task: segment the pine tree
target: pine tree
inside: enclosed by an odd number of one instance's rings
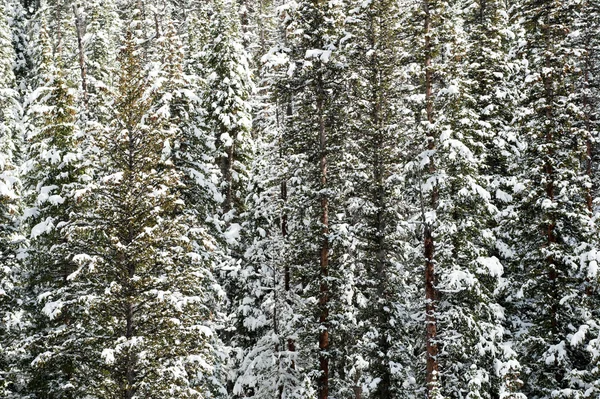
[[[76,205],[77,192],[88,179],[79,145],[80,137],[75,123],[77,111],[74,104],[74,90],[66,79],[60,55],[51,55],[45,27],[41,31],[40,46],[42,50],[38,74],[41,85],[31,94],[27,109],[28,143],[27,158],[23,166],[23,182],[28,208],[25,213],[30,243],[27,260],[28,274],[28,303],[34,329],[26,340],[32,357],[32,368],[31,391],[53,395],[73,395],[71,383],[74,353],[63,345],[75,327],[73,317],[75,299],[69,277],[75,269],[72,259],[70,243],[65,228],[72,222],[71,215]]]
[[[295,368],[305,378],[298,394],[322,399],[345,392],[350,384],[337,367],[337,358],[343,365],[343,335],[336,336],[335,332],[344,328],[340,323],[343,313],[341,298],[343,286],[341,256],[341,241],[335,242],[338,232],[336,222],[329,217],[342,209],[340,167],[343,154],[341,150],[343,133],[340,78],[343,59],[338,51],[341,24],[343,20],[341,4],[322,1],[303,1],[294,6],[290,4],[283,27],[288,34],[288,43],[282,55],[289,60],[289,68],[278,84],[281,98],[288,102],[282,141],[282,150],[290,173],[286,187],[290,252],[286,254],[290,269],[291,288],[301,300],[294,304],[295,312],[302,316],[293,321],[297,334],[296,348],[299,353]]]
[[[415,136],[410,145],[421,150],[406,166],[413,176],[414,197],[419,199],[415,211],[423,239],[423,252],[425,256],[425,302],[426,358],[425,381],[427,397],[489,397],[499,390],[494,364],[502,357],[503,312],[494,295],[504,269],[496,257],[491,221],[495,211],[484,170],[485,147],[488,133],[482,130],[477,105],[477,81],[469,73],[477,74],[477,67],[466,57],[469,43],[464,18],[470,15],[458,10],[464,3],[451,1],[428,1],[413,11],[406,23],[409,32],[418,35],[418,42],[406,46],[407,56],[411,62],[408,67],[411,79],[407,94],[415,120],[407,125],[406,137]]]
[[[511,232],[517,253],[514,266],[521,288],[514,297],[521,320],[519,335],[520,353],[527,376],[523,390],[528,396],[546,398],[559,396],[570,397],[585,397],[588,386],[583,376],[593,367],[592,353],[586,350],[583,342],[589,326],[597,323],[592,311],[590,298],[584,296],[587,274],[592,262],[581,257],[596,245],[593,236],[595,230],[588,205],[589,177],[582,166],[587,157],[587,144],[591,137],[584,123],[585,111],[578,99],[577,87],[582,77],[576,61],[583,52],[567,33],[575,27],[575,19],[581,6],[580,2],[524,1],[519,8],[524,22],[526,43],[521,50],[529,65],[521,88],[525,95],[520,126],[526,138],[527,147],[520,162],[521,166],[518,217]]]
[[[119,57],[120,74],[117,86],[112,123],[105,132],[99,132],[100,161],[105,171],[86,199],[90,211],[82,215],[83,222],[71,231],[77,239],[76,259],[81,262],[75,278],[81,287],[81,301],[85,307],[84,331],[78,338],[90,355],[82,361],[81,370],[85,370],[85,392],[94,397],[161,397],[197,398],[209,395],[219,397],[223,392],[218,378],[221,355],[215,329],[217,318],[215,302],[221,295],[212,277],[213,250],[216,243],[192,212],[185,212],[186,204],[181,193],[185,188],[183,173],[174,165],[172,144],[179,138],[165,105],[161,86],[174,88],[173,77],[163,65],[157,73],[147,64],[141,63],[143,52],[136,44],[141,21],[133,20],[127,29]]]
[[[281,257],[286,251],[284,207],[281,189],[282,160],[279,153],[278,141],[280,137],[280,132],[275,123],[261,132],[261,136],[257,140],[257,147],[262,149],[256,155],[250,169],[250,183],[247,201],[248,209],[244,214],[240,240],[245,249],[238,268],[231,271],[231,277],[242,283],[233,312],[232,323],[235,331],[232,343],[235,348],[231,358],[235,368],[233,394],[237,397],[270,398],[275,397],[289,397],[297,384],[293,371],[294,354],[289,341],[289,322],[293,315],[288,296],[289,282],[286,278],[286,260]],[[281,172],[274,174],[274,168]]]
[[[15,90],[15,78],[12,65],[16,60],[8,19],[9,15],[4,4],[0,4],[0,161],[0,381],[0,395],[7,398],[21,378],[18,374],[19,366],[18,344],[20,325],[19,281],[22,273],[19,262],[20,229],[18,216],[21,210],[21,185],[18,171],[19,151],[21,139],[18,121],[18,96]]]
[[[276,85],[282,77],[281,71],[287,67],[285,49],[278,43],[280,32],[270,31],[271,36],[261,38],[273,43],[273,48],[262,59],[265,64],[257,73],[260,78],[254,98],[254,119],[253,134],[256,151],[249,169],[249,181],[240,239],[244,250],[239,267],[232,271],[231,276],[241,282],[236,305],[233,310],[232,326],[235,330],[232,341],[234,348],[231,358],[235,372],[233,395],[260,398],[275,397],[284,398],[293,396],[299,388],[299,378],[301,374],[296,371],[297,354],[295,325],[299,316],[293,312],[301,300],[292,286],[290,264],[285,255],[290,249],[288,239],[288,222],[287,191],[289,175],[288,162],[282,140],[286,116],[291,110],[285,94],[277,92]]]
[[[246,164],[252,152],[252,148],[249,134],[252,122],[251,111],[248,101],[248,97],[252,89],[252,84],[246,56],[239,39],[239,27],[232,17],[230,8],[225,4],[218,2],[215,5],[215,11],[211,19],[209,29],[210,39],[204,51],[204,64],[207,81],[205,103],[207,111],[207,125],[215,134],[217,147],[221,154],[218,161],[221,169],[224,199],[223,212],[228,220],[232,220],[243,211],[243,188],[247,173]]]
[[[477,120],[475,131],[480,140],[480,161],[478,173],[481,177],[481,185],[491,194],[487,226],[492,228],[495,243],[488,247],[489,254],[497,258],[503,266],[511,262],[511,254],[506,251],[507,245],[504,229],[505,215],[511,214],[513,185],[516,183],[514,163],[521,147],[520,137],[514,123],[518,109],[519,97],[517,82],[522,62],[517,60],[513,50],[517,42],[518,29],[511,20],[506,4],[500,1],[470,1],[466,3],[465,22],[465,29],[467,36],[467,59],[465,64],[467,78],[472,82],[469,89],[472,94],[472,100],[466,105]],[[501,323],[503,327],[496,327],[502,341],[494,354],[496,373],[490,373],[489,380],[494,392],[512,397],[523,397],[519,390],[522,383],[520,379],[521,366],[514,351],[510,325],[512,309],[500,308],[501,304],[505,306],[506,287],[510,287],[511,276],[509,268],[505,273],[488,286],[491,290],[491,301],[497,301],[497,323]]]
[[[344,366],[348,378],[353,380],[353,392],[347,392],[345,396],[383,398],[407,394],[406,381],[415,375],[409,364],[418,361],[409,354],[407,301],[415,292],[405,278],[406,250],[402,241],[406,239],[406,230],[397,223],[406,213],[406,200],[400,194],[402,160],[400,126],[403,116],[401,112],[401,93],[396,84],[401,78],[399,15],[401,11],[396,3],[383,0],[367,3],[349,2],[346,32],[342,47],[348,61],[349,91],[346,100],[348,137],[343,146],[345,183],[344,192],[347,229],[344,251],[346,270],[344,292],[351,302],[346,308],[346,318],[340,322],[345,330],[343,341],[346,345]]]
[[[112,80],[115,75],[114,67],[116,62],[117,43],[120,21],[118,17],[118,8],[114,1],[104,1],[91,1],[85,2],[84,7],[73,8],[77,23],[76,29],[78,33],[78,59],[82,81],[81,89],[85,91],[84,95],[87,109],[86,115],[87,123],[92,124],[96,121],[106,125],[107,110],[110,90],[113,84]],[[92,128],[98,129],[98,125]],[[85,75],[85,86],[83,81]]]

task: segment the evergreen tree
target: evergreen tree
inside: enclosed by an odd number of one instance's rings
[[[510,233],[515,241],[515,270],[521,287],[513,297],[521,319],[519,335],[520,353],[527,376],[523,390],[530,397],[544,398],[555,397],[586,397],[589,388],[583,376],[593,367],[592,354],[586,350],[583,342],[590,325],[597,325],[597,315],[592,314],[592,299],[584,295],[588,271],[593,261],[580,257],[595,247],[595,230],[588,204],[590,181],[581,163],[587,158],[587,144],[591,137],[584,124],[585,114],[575,91],[582,72],[577,66],[577,58],[582,52],[567,33],[573,29],[580,2],[523,1],[520,8],[524,24],[526,42],[522,49],[528,65],[522,87],[525,96],[520,126],[526,138],[527,148],[520,162],[521,166],[518,219]]]
[[[489,397],[499,390],[494,368],[502,354],[503,312],[494,295],[504,268],[494,254],[494,242],[491,221],[495,211],[487,185],[483,164],[488,133],[479,128],[482,124],[476,110],[477,94],[476,81],[468,74],[482,72],[466,57],[469,43],[464,19],[468,14],[459,11],[463,3],[451,1],[426,1],[410,15],[406,25],[419,38],[415,45],[407,47],[413,63],[408,65],[413,84],[408,86],[414,120],[406,133],[416,138],[408,143],[421,150],[407,166],[415,176],[414,197],[419,199],[417,212],[423,237],[423,249],[425,257],[425,287],[426,363],[425,378],[427,397]],[[476,55],[478,45],[473,45]]]
[[[76,206],[77,192],[90,177],[86,173],[82,155],[79,145],[81,138],[75,124],[77,111],[74,104],[74,90],[66,79],[60,55],[52,56],[44,26],[40,40],[42,50],[38,74],[41,85],[31,95],[27,106],[28,146],[27,159],[23,166],[23,180],[28,208],[25,212],[30,242],[27,261],[28,273],[28,301],[33,328],[27,340],[32,358],[32,368],[31,391],[43,395],[74,395],[71,383],[74,353],[64,346],[76,327],[73,317],[76,298],[73,292],[69,277],[75,269],[72,259],[71,246],[65,228],[72,222],[71,214]]]
[[[82,216],[83,224],[73,227],[73,235],[78,238],[76,259],[81,262],[76,279],[82,287],[81,300],[85,307],[84,332],[78,339],[84,343],[89,356],[81,363],[81,371],[85,370],[85,391],[93,397],[176,397],[180,398],[219,397],[223,392],[218,376],[221,356],[215,330],[218,315],[214,301],[222,296],[212,277],[214,240],[193,213],[185,212],[186,204],[181,193],[185,188],[183,173],[174,166],[172,144],[179,138],[164,103],[163,84],[174,89],[176,84],[164,66],[156,73],[142,62],[142,51],[136,44],[140,21],[134,19],[127,29],[119,57],[120,74],[117,87],[112,123],[105,132],[98,132],[100,161],[105,172],[87,198],[90,211]]]
[[[13,64],[16,60],[8,19],[8,11],[4,4],[0,4],[0,151],[0,382],[0,395],[7,398],[14,389],[14,383],[21,379],[18,373],[19,366],[18,361],[19,356],[18,345],[20,322],[19,280],[22,272],[19,262],[20,229],[18,216],[21,209],[21,190],[20,177],[18,172],[19,152],[21,141],[18,119],[18,97],[15,87],[15,77],[13,71]]]
[[[398,16],[400,12],[398,3],[382,0],[367,3],[350,2],[343,47],[348,63],[347,76],[351,76],[346,104],[349,136],[344,144],[345,182],[344,193],[348,231],[344,253],[347,270],[343,292],[351,302],[342,324],[346,330],[343,340],[347,347],[345,365],[347,377],[353,380],[353,392],[347,392],[347,396],[381,398],[404,395],[414,387],[408,381],[414,378],[414,370],[409,365],[417,360],[411,353],[411,342],[406,339],[410,323],[407,312],[408,298],[414,299],[414,288],[407,286],[406,271],[406,248],[403,242],[408,238],[406,227],[401,221],[406,215],[406,199],[400,193],[403,154],[401,150],[401,92],[395,83],[401,79],[400,37]]]
[[[221,153],[218,160],[221,170],[224,201],[223,210],[227,220],[231,221],[243,211],[243,191],[247,174],[246,165],[252,152],[252,147],[249,134],[252,123],[251,110],[248,100],[252,87],[247,58],[239,39],[239,28],[227,4],[216,2],[209,28],[209,41],[204,51],[204,63],[206,78],[206,95],[204,100],[207,113],[207,126],[215,133],[217,149]]]
[[[285,254],[290,270],[291,297],[298,296],[299,300],[294,303],[294,313],[300,315],[293,320],[296,339],[297,361],[295,365],[297,372],[304,377],[297,395],[322,399],[351,391],[351,383],[344,378],[343,369],[345,351],[342,322],[345,304],[341,301],[343,286],[342,240],[344,223],[337,224],[337,219],[329,216],[342,213],[341,176],[343,134],[341,93],[343,87],[339,84],[344,56],[338,51],[343,17],[341,4],[323,1],[303,1],[297,4],[289,4],[283,29],[288,33],[287,43],[281,56],[287,58],[289,67],[278,83],[281,98],[285,99],[287,108],[281,146],[289,172],[286,188],[289,238],[289,252]]]

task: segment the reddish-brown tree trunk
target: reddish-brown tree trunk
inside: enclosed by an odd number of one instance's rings
[[[588,95],[589,86],[589,76],[591,68],[592,53],[593,49],[589,42],[590,39],[588,34],[586,41],[586,49],[584,75],[584,91],[583,104],[585,112],[585,125],[588,136],[586,140],[586,174],[589,179],[591,184],[593,184],[592,165],[593,167],[593,146],[591,134],[591,126],[590,103]],[[593,192],[594,188],[593,185],[587,189],[586,198],[586,202],[587,208],[591,215],[593,211]],[[589,296],[593,295],[594,290],[589,277],[586,280],[586,284],[585,293]]]
[[[329,231],[328,209],[329,205],[328,197],[325,191],[327,184],[327,138],[323,113],[324,103],[324,91],[321,73],[319,72],[317,79],[317,97],[316,102],[318,119],[320,162],[321,214],[321,226],[322,241],[320,253],[320,271],[319,275],[320,281],[319,311],[320,315],[319,320],[319,348],[320,352],[319,356],[320,370],[321,374],[319,379],[318,394],[319,399],[328,399],[329,372],[329,336],[328,325],[329,309],[328,305],[329,299],[329,287],[328,283],[329,265],[329,241],[328,237]]]
[[[552,162],[554,156],[553,143],[554,137],[552,124],[549,124],[544,139],[547,146],[547,150],[545,155],[544,172],[546,181],[545,190],[547,199],[554,202],[554,168]],[[552,106],[554,99],[553,81],[547,76],[543,76],[544,94],[546,102],[545,117],[548,122],[553,120],[553,113]],[[555,229],[556,225],[555,217],[552,214],[548,216],[548,222],[546,230],[546,245],[550,251],[557,241]],[[551,254],[546,257],[546,263],[548,270],[548,277],[553,287],[558,277],[558,273],[554,258]],[[557,327],[558,299],[556,296],[556,290],[553,290],[553,297],[550,314],[552,331],[556,332]],[[550,21],[545,21],[544,33],[546,40],[547,52],[551,53],[552,47],[552,43],[550,25]],[[545,65],[548,70],[551,70],[552,62],[551,58],[547,55],[545,61]]]
[[[435,263],[434,264],[435,245],[432,228],[425,220],[424,229],[425,282],[426,322],[426,373],[427,397],[431,398],[437,384],[439,368],[438,358],[436,305],[437,299]],[[424,0],[423,4],[425,15],[424,27],[425,41],[425,96],[427,121],[430,126],[434,121],[433,108],[433,80],[432,61],[431,40],[430,36],[431,28],[431,19],[429,5],[429,0]],[[429,126],[427,136],[429,149],[435,149],[435,138],[433,130]],[[437,207],[438,195],[437,188],[433,187],[430,206],[433,210]],[[435,172],[435,165],[432,159],[429,166],[429,173]]]

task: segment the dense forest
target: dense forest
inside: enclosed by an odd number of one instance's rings
[[[600,397],[600,170],[600,0],[0,0],[0,398],[14,399],[596,399]]]

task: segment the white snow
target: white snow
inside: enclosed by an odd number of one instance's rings
[[[0,180],[0,197],[7,197],[12,199],[17,198],[17,196],[12,188],[12,184],[8,185],[6,181]]]
[[[316,58],[320,59],[322,62],[327,63],[331,57],[332,51],[330,50],[313,49],[311,50],[307,50],[305,54],[305,58],[307,59]]]
[[[548,350],[544,355],[544,360],[547,365],[560,364],[564,361],[567,356],[565,348],[565,343],[566,342],[562,341],[555,345],[551,345]]]
[[[60,300],[56,300],[58,301],[53,301],[47,302],[44,306],[42,310],[42,312],[46,315],[52,320],[56,318],[61,312],[64,303]]]
[[[590,278],[596,278],[596,277],[598,273],[598,265],[596,260],[593,260],[589,262],[588,267],[588,271],[587,276]]]
[[[241,226],[237,223],[233,223],[229,227],[226,232],[223,233],[223,235],[229,245],[233,245],[237,243],[237,241],[240,237]]]
[[[497,189],[495,195],[497,199],[503,202],[507,203],[512,202],[513,198],[510,194],[507,193],[500,189]]]
[[[229,134],[228,133],[224,133],[220,135],[220,139],[225,147],[230,147],[232,144],[233,146],[233,140]]]
[[[51,203],[53,205],[57,205],[61,204],[65,202],[65,200],[62,196],[58,195],[51,195],[53,196],[49,196],[47,201]]]
[[[584,342],[583,341],[589,328],[589,326],[585,324],[580,326],[577,332],[570,337],[570,342],[571,346],[577,346]]]
[[[477,262],[483,266],[486,267],[489,272],[489,275],[493,277],[501,277],[504,271],[503,267],[498,258],[494,256],[490,257],[478,257]]]
[[[106,364],[114,364],[115,362],[115,355],[114,357],[115,350],[113,349],[103,349],[101,356],[104,360]]]
[[[31,229],[30,238],[34,239],[35,238],[41,235],[41,234],[48,233],[53,229],[54,225],[52,219],[53,218],[47,218],[47,219],[41,222],[36,225]]]

